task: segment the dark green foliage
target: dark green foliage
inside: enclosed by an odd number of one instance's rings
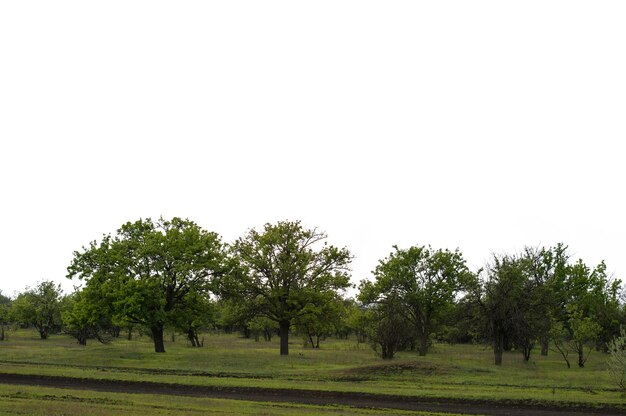
[[[365,281],[361,282],[359,299],[366,304],[400,302],[393,308],[412,324],[418,341],[420,355],[426,355],[430,336],[442,322],[442,318],[449,310],[453,304],[457,293],[473,281],[474,277],[467,267],[460,251],[438,250],[423,246],[416,246],[403,250],[395,246],[394,251],[386,258],[382,260],[373,272],[376,279],[374,282]]]
[[[11,306],[12,302],[10,298],[4,295],[0,289],[0,341],[4,341],[8,339],[5,330],[5,326],[10,320]]]
[[[581,260],[574,264],[569,263],[565,245],[560,244],[553,248],[527,249],[520,255],[509,255],[495,256],[485,270],[486,277],[470,291],[462,302],[467,310],[475,310],[477,323],[483,324],[477,329],[493,346],[496,366],[501,364],[503,351],[513,348],[523,353],[524,361],[528,361],[532,350],[537,344],[541,345],[542,354],[547,355],[549,341],[562,356],[569,367],[569,352],[575,352],[578,357],[578,366],[583,367],[593,345],[606,345],[605,339],[609,339],[618,332],[620,320],[620,312],[617,297],[620,282],[609,279],[606,275],[604,262],[591,271]]]
[[[368,324],[368,337],[374,350],[384,359],[392,359],[397,351],[404,349],[414,341],[415,337],[415,333],[412,324],[406,317],[402,310],[403,306],[401,301],[392,296],[388,296],[382,301],[374,304],[364,312],[365,319]]]

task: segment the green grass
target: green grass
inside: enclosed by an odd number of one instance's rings
[[[530,363],[523,363],[520,353],[506,353],[501,368],[494,365],[491,349],[473,345],[436,345],[425,358],[411,352],[400,353],[395,360],[384,361],[377,357],[368,346],[351,340],[329,340],[318,350],[303,348],[298,337],[293,337],[289,357],[278,356],[278,339],[269,343],[257,342],[234,335],[204,334],[204,347],[195,349],[188,347],[182,336],[175,342],[166,343],[166,354],[156,354],[149,339],[145,337],[130,341],[119,339],[105,346],[92,341],[87,347],[80,347],[72,338],[58,335],[44,341],[38,339],[35,332],[20,330],[9,333],[9,340],[0,344],[0,372],[38,374],[220,386],[248,386],[366,392],[426,397],[538,402],[562,405],[624,406],[626,396],[612,383],[606,368],[606,355],[593,351],[586,368],[567,368],[563,360],[555,352],[544,358],[537,353],[532,355]]]
[[[442,415],[438,413],[398,411],[354,408],[343,406],[318,406],[287,403],[270,403],[235,400],[155,395],[112,393],[20,386],[6,386],[0,384],[0,415],[82,415],[89,414],[93,416],[106,415],[141,416],[148,414],[153,415],[201,415],[209,413],[216,415],[277,415],[281,416],[314,415],[343,415],[347,416],[368,415],[410,415],[431,416]]]

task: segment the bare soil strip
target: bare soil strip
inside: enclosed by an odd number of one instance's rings
[[[77,378],[65,377],[0,373],[0,383],[4,384],[38,386],[108,392],[152,394],[189,396],[270,402],[286,402],[316,405],[336,405],[369,408],[379,408],[466,414],[497,415],[507,416],[512,415],[543,416],[570,415],[626,415],[626,410],[606,407],[602,408],[581,407],[569,408],[539,404],[531,404],[477,400],[439,399],[365,393],[310,390],[242,387],[232,387],[224,388],[208,386],[196,386],[176,384]]]

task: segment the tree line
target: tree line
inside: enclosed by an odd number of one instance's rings
[[[608,351],[626,318],[619,280],[607,275],[605,262],[590,267],[581,260],[572,261],[564,244],[548,247],[528,247],[518,253],[493,254],[481,270],[470,270],[461,252],[416,245],[408,248],[393,247],[389,255],[378,262],[371,280],[361,280],[356,297],[348,298],[345,291],[350,288],[350,265],[353,257],[349,250],[328,244],[326,232],[305,227],[298,221],[285,221],[250,230],[231,244],[223,243],[217,233],[207,231],[188,219],[152,220],[148,218],[124,224],[113,234],[108,234],[75,252],[66,276],[83,284],[72,293],[64,296],[59,286],[47,280],[11,299],[0,295],[1,340],[5,338],[4,325],[11,323],[35,327],[43,340],[56,331],[73,335],[84,346],[90,338],[105,342],[122,334],[144,333],[153,339],[155,352],[165,352],[164,332],[167,328],[185,335],[191,346],[200,347],[204,343],[198,334],[203,330],[241,331],[246,337],[269,340],[276,334],[280,339],[280,355],[289,354],[289,335],[298,335],[308,347],[318,348],[327,336],[356,337],[358,342],[368,343],[386,360],[401,350],[414,350],[425,356],[434,342],[491,344],[496,365],[502,365],[503,351],[518,351],[525,362],[536,349],[540,354],[557,353],[569,368],[572,361],[583,368],[592,350]]]

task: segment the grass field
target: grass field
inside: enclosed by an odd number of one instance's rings
[[[505,355],[503,367],[494,367],[491,349],[473,345],[435,345],[431,353],[424,358],[410,352],[400,353],[395,360],[384,361],[377,357],[369,347],[351,340],[328,340],[317,350],[303,348],[298,337],[293,337],[289,357],[278,356],[278,340],[267,343],[224,334],[204,334],[204,347],[195,349],[188,346],[183,337],[179,337],[177,342],[167,342],[165,354],[154,354],[150,338],[118,339],[107,345],[92,342],[86,347],[80,347],[71,337],[56,335],[42,342],[32,330],[9,331],[9,340],[0,344],[0,372],[11,373],[57,375],[85,378],[116,379],[216,386],[246,386],[364,392],[440,398],[454,398],[551,403],[560,405],[625,406],[626,397],[612,382],[606,369],[606,355],[593,351],[586,368],[567,368],[561,357],[552,352],[547,358],[534,353],[529,363],[523,363],[521,355],[513,352]],[[93,414],[129,414],[145,405],[101,402],[112,394],[61,390],[57,393],[48,393],[5,385],[0,394],[8,400],[0,400],[0,412],[11,412],[10,405],[31,405],[35,408],[43,402],[61,408],[70,407],[105,409]],[[174,398],[163,401],[163,414],[171,414],[172,409],[187,409],[175,414],[192,414],[197,407],[210,406],[224,414],[322,414],[322,410],[281,404],[271,405],[237,401],[182,398]],[[158,400],[137,395],[127,395],[119,401],[156,406],[150,413],[159,415]],[[357,409],[341,408],[325,409],[330,414],[371,414]],[[42,393],[51,397],[77,397],[81,399],[58,400],[42,397]],[[130,410],[123,412],[114,406],[127,406]],[[58,413],[73,414],[68,409]]]
[[[237,415],[275,415],[279,416],[320,415],[326,416],[337,415],[353,416],[362,415],[405,415],[434,416],[438,414],[427,412],[414,412],[398,410],[382,410],[355,408],[340,406],[318,406],[284,403],[255,402],[251,401],[141,394],[129,394],[73,390],[22,386],[8,386],[0,384],[0,415],[82,415],[89,414],[93,416],[108,415],[141,416],[148,414],[153,415],[198,415],[202,414]]]

